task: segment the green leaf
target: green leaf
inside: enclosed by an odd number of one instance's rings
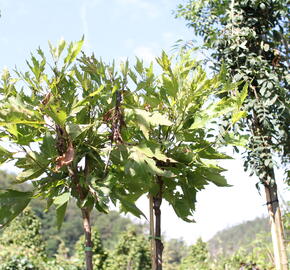
[[[145,160],[152,174],[165,177],[166,178],[171,178],[175,177],[175,174],[168,170],[163,170],[159,168],[156,166],[156,162],[153,159],[149,158],[145,158]]]
[[[61,227],[64,220],[65,212],[66,214],[67,204],[69,203],[65,203],[59,207],[56,208],[56,224],[59,231]]]
[[[41,146],[40,145],[41,152],[43,155],[49,158],[57,157],[58,153],[56,149],[56,140],[52,137],[51,133],[47,132],[44,136],[43,138],[43,142]]]
[[[10,222],[24,210],[29,203],[33,194],[32,192],[22,192],[14,190],[8,189],[6,190],[0,190],[0,228],[2,228],[8,224]]]
[[[179,217],[185,221],[188,222],[196,222],[192,219],[189,219],[188,217],[193,214],[191,213],[192,209],[189,207],[187,202],[183,199],[175,199],[174,204],[172,204],[173,207],[175,212],[177,215]]]
[[[154,127],[160,125],[166,126],[170,126],[174,124],[164,115],[156,111],[152,112],[149,112],[145,110],[139,109],[126,109],[125,112],[128,116],[129,115],[133,114],[135,117],[135,122],[136,122],[143,133],[147,140],[149,139],[150,126]]]
[[[242,135],[231,133],[226,133],[223,139],[225,140],[226,144],[231,145],[237,146],[246,147],[247,144],[249,139],[249,135]]]
[[[94,125],[88,124],[77,124],[69,123],[66,127],[66,129],[68,133],[72,139],[75,139],[91,128]]]
[[[66,192],[62,194],[61,195],[54,198],[53,201],[53,202],[56,206],[56,208],[58,208],[62,206],[64,204],[68,202],[70,198],[70,193],[68,192]]]
[[[13,154],[11,153],[3,147],[1,145],[0,147],[0,164],[4,163],[6,161],[11,158],[12,158]]]
[[[208,145],[204,146],[206,147],[201,147],[201,150],[197,150],[198,154],[200,158],[209,159],[231,159],[233,158],[225,154],[219,152],[212,147]]]
[[[247,112],[243,111],[235,111],[232,115],[232,123],[234,124],[240,120],[240,119],[245,117],[247,116]]]
[[[169,126],[173,125],[173,122],[168,119],[168,117],[156,111],[153,112],[149,114],[150,116],[148,117],[150,117],[149,121],[151,125],[155,126],[160,125]]]
[[[203,173],[202,173],[205,178],[209,181],[213,183],[218,186],[223,187],[228,187],[232,186],[228,184],[224,176],[220,175],[216,170],[208,169],[204,169]]]
[[[239,95],[238,98],[238,105],[241,106],[242,106],[242,105],[246,98],[248,94],[248,83],[245,83],[242,90]]]
[[[18,174],[17,178],[16,176],[17,183],[21,183],[30,180],[32,180],[39,177],[40,176],[45,172],[45,169],[43,168],[38,167],[38,165],[35,165],[35,167],[25,170]]]
[[[70,64],[74,61],[81,50],[82,47],[84,42],[84,38],[83,37],[80,41],[76,42],[70,44],[68,49],[68,53],[64,60],[65,65],[66,64]]]
[[[194,129],[203,128],[212,120],[216,118],[231,112],[236,109],[236,105],[234,101],[232,99],[228,99],[222,98],[219,102],[211,104],[205,109],[199,113],[195,115],[194,123],[191,125],[189,129]]]
[[[63,39],[62,38],[59,42],[58,47],[56,53],[57,58],[58,60],[60,56],[64,49],[66,45],[66,41]]]
[[[138,174],[142,175],[144,177],[148,178],[148,174],[162,176],[167,178],[171,178],[175,176],[175,174],[170,171],[161,169],[156,166],[156,162],[152,159],[154,155],[149,148],[145,148],[145,147],[141,148],[137,146],[133,146],[130,150],[130,154],[128,158],[132,160],[133,162],[127,163],[126,168],[127,171],[130,171],[132,169]],[[134,163],[138,163],[138,167],[134,166]],[[152,156],[152,158],[149,158],[148,156]],[[133,176],[135,175],[131,173],[132,177]]]
[[[56,105],[50,105],[49,108],[45,108],[46,113],[59,125],[63,127],[67,118],[67,114],[66,113],[63,109]]]
[[[117,195],[117,200],[118,198],[121,204],[121,208],[125,213],[129,212],[136,216],[136,217],[140,218],[142,216],[146,218],[146,217],[142,211],[132,202],[125,197],[121,196],[122,195]]]

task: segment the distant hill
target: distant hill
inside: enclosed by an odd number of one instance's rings
[[[53,206],[47,212],[43,212],[46,207],[46,203],[45,200],[33,199],[29,205],[33,211],[41,220],[43,237],[46,243],[46,250],[49,256],[53,256],[56,252],[61,241],[63,241],[68,249],[70,256],[74,251],[74,246],[76,242],[83,233],[82,219],[80,210],[76,205],[75,201],[72,199],[67,207],[66,214],[61,230],[58,232],[56,225],[56,217],[55,210]],[[105,248],[109,249],[113,249],[118,242],[120,234],[128,229],[128,227],[134,227],[135,231],[141,234],[146,231],[146,227],[141,224],[135,224],[128,218],[121,216],[117,211],[112,211],[108,214],[103,214],[93,210],[92,219],[92,224],[99,232]],[[16,179],[16,175],[0,170],[0,188],[5,189],[10,188],[20,190],[31,190],[31,184],[26,183],[15,185],[13,183]]]
[[[230,255],[239,249],[240,246],[246,247],[252,242],[256,239],[257,235],[261,233],[269,233],[270,229],[269,220],[264,217],[260,217],[253,220],[249,221],[243,223],[223,230],[217,233],[213,238],[208,241],[208,245],[210,252],[213,256],[220,255]],[[270,237],[269,240],[270,243]]]

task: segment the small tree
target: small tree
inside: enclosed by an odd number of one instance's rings
[[[33,56],[28,64],[30,72],[17,72],[17,77],[13,78],[8,71],[4,71],[2,78],[0,109],[1,136],[7,147],[0,147],[1,162],[12,160],[22,171],[17,178],[17,183],[32,181],[33,190],[29,192],[21,192],[9,189],[0,191],[0,225],[5,226],[24,209],[33,197],[47,199],[47,208],[54,204],[56,208],[57,224],[60,228],[69,199],[74,197],[81,211],[86,242],[85,249],[87,270],[93,270],[90,215],[93,208],[106,213],[110,199],[115,205],[119,202],[123,211],[132,213],[137,216],[145,215],[135,206],[136,199],[145,194],[149,194],[155,214],[155,229],[150,235],[155,245],[154,261],[158,270],[162,269],[161,217],[160,207],[163,197],[171,204],[179,217],[187,221],[192,221],[190,217],[195,209],[196,193],[211,181],[219,186],[227,186],[225,178],[220,174],[224,171],[213,161],[229,157],[216,151],[212,122],[221,115],[232,113],[234,123],[242,114],[238,111],[246,95],[246,87],[240,94],[219,100],[212,99],[213,95],[235,88],[237,84],[229,84],[222,86],[224,72],[210,79],[206,78],[205,72],[186,54],[179,57],[175,66],[165,53],[157,60],[163,72],[159,78],[153,74],[153,65],[146,69],[138,58],[134,71],[129,68],[128,62],[121,64],[121,72],[116,72],[114,64],[107,65],[93,57],[82,56],[76,63],[76,58],[81,49],[83,40],[69,45],[67,56],[60,58],[67,43],[61,41],[57,47],[49,46],[54,63],[48,73],[46,59],[43,52],[38,49],[39,61]],[[136,90],[129,89],[128,84],[129,78],[136,86]],[[26,87],[16,85],[21,79]]]
[[[179,267],[182,260],[188,253],[188,248],[184,240],[180,239],[170,239],[164,243],[164,270],[179,270]]]
[[[148,240],[142,235],[137,235],[134,230],[129,229],[128,232],[122,234],[118,244],[114,251],[110,253],[105,269],[116,270],[150,270],[151,268],[150,248]]]
[[[105,269],[105,266],[108,255],[106,251],[104,250],[102,242],[99,234],[97,230],[93,228],[92,233],[92,239],[93,247],[92,251],[93,255],[93,264],[95,269],[101,270]],[[84,236],[81,236],[75,246],[75,256],[78,260],[81,267],[82,269],[84,265],[84,253],[83,251],[85,247],[85,240]]]
[[[189,254],[183,259],[181,264],[180,266],[180,270],[192,270],[196,269],[201,270],[206,270],[211,269],[210,267],[209,256],[209,252],[207,246],[205,242],[204,243],[200,237],[195,244],[189,247]]]
[[[220,100],[210,99],[216,94],[233,89],[237,86],[229,83],[223,89],[223,73],[208,79],[205,73],[197,63],[191,59],[190,54],[180,54],[175,63],[164,51],[157,61],[162,71],[159,77],[155,77],[152,64],[149,68],[144,67],[142,62],[137,60],[135,71],[127,71],[136,85],[136,91],[121,91],[123,100],[121,114],[118,103],[107,117],[113,122],[111,126],[118,126],[113,133],[116,139],[116,143],[111,152],[112,163],[108,176],[112,184],[110,188],[113,192],[115,199],[121,200],[123,210],[131,212],[138,216],[144,214],[133,204],[142,195],[148,193],[150,199],[151,211],[150,217],[153,261],[153,269],[162,270],[162,256],[163,246],[161,238],[161,205],[164,198],[172,206],[177,216],[188,222],[193,221],[192,216],[195,209],[196,193],[201,190],[210,182],[220,186],[227,186],[226,180],[221,174],[224,170],[216,164],[216,160],[229,157],[217,151],[213,125],[213,121],[222,115],[232,113],[234,121],[238,121],[240,115],[239,108],[246,96],[246,86],[242,93],[230,98],[225,98]]]
[[[37,52],[40,60],[33,56],[28,64],[30,71],[24,73],[16,71],[17,78],[13,79],[8,71],[4,71],[2,76],[1,97],[0,105],[1,109],[0,117],[1,121],[1,137],[7,137],[6,143],[7,149],[1,147],[1,162],[12,160],[16,161],[15,166],[23,170],[17,177],[17,183],[32,181],[33,187],[32,192],[20,192],[13,190],[2,190],[0,196],[0,222],[2,226],[6,225],[26,207],[32,197],[47,199],[47,208],[53,204],[56,206],[57,224],[60,228],[70,198],[74,196],[82,213],[84,232],[86,236],[86,259],[87,269],[92,269],[92,250],[90,216],[91,210],[95,207],[100,211],[106,212],[106,205],[108,201],[101,190],[96,187],[103,184],[95,180],[104,177],[104,171],[105,163],[100,154],[103,147],[109,141],[107,129],[100,129],[103,122],[101,120],[103,111],[110,105],[107,100],[111,97],[112,81],[106,78],[107,68],[103,63],[99,61],[99,72],[94,75],[99,81],[99,83],[89,80],[87,74],[80,71],[77,66],[73,66],[76,58],[82,47],[83,40],[69,45],[67,55],[62,58],[62,53],[67,43],[62,40],[57,47],[49,46],[54,65],[48,65],[43,52],[39,48]],[[18,88],[17,83],[21,80],[23,85]],[[104,89],[101,98],[97,95]],[[52,69],[47,71],[47,65]]]
[[[26,209],[23,213],[14,220],[3,232],[0,237],[0,259],[2,263],[6,262],[4,269],[9,269],[8,265],[19,265],[23,264],[23,269],[30,269],[29,267],[36,269],[36,264],[38,269],[43,267],[43,263],[46,259],[45,249],[44,242],[40,233],[41,224],[37,217],[34,215],[30,209]]]

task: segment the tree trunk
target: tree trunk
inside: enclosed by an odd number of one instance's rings
[[[281,213],[279,205],[277,186],[273,167],[271,167],[264,165],[261,170],[266,174],[259,179],[263,184],[265,188],[266,197],[269,216],[270,220],[272,241],[273,245],[275,266],[276,270],[288,270],[288,262],[286,250],[284,233]],[[268,141],[263,140],[263,134],[267,134],[266,133],[261,125],[256,112],[254,110],[253,128],[252,126],[253,135],[261,137],[263,141],[262,145],[265,149],[264,152],[268,157],[270,153],[271,154],[269,149],[271,146],[270,139],[269,137]],[[258,101],[259,99],[256,91],[255,90],[255,95]]]
[[[277,187],[276,183],[269,185],[265,184],[265,189],[267,204],[271,227],[271,233],[273,245],[275,265],[277,270],[288,270],[288,264],[287,255],[284,237],[284,233],[282,219],[279,204],[277,191]]]
[[[155,236],[154,223],[153,203],[153,198],[151,194],[148,195],[149,199],[149,213],[150,231],[150,239],[149,237],[151,244],[151,268],[152,270],[156,270],[156,264],[155,266],[156,258],[156,249],[154,237]]]
[[[92,250],[93,246],[91,238],[91,232],[90,215],[90,211],[87,209],[82,209],[83,224],[85,236],[85,254],[86,266],[86,270],[93,270],[93,262],[92,258],[93,258]]]
[[[160,176],[157,176],[157,182],[159,185],[159,192],[155,195],[157,196],[153,196],[153,206],[155,217],[155,232],[154,236],[155,246],[155,265],[156,269],[154,270],[162,270],[162,260],[163,246],[161,238],[161,209],[160,209],[162,201],[162,194],[163,182]]]

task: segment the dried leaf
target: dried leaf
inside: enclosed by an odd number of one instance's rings
[[[56,170],[58,170],[64,166],[66,166],[70,164],[73,161],[75,152],[73,146],[71,142],[70,142],[66,151],[63,155],[58,157],[56,160],[57,165],[56,166]]]

